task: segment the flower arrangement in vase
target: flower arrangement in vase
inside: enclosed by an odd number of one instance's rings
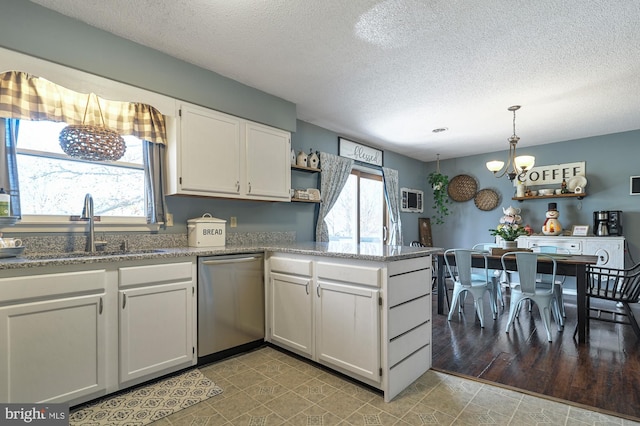
[[[494,229],[489,229],[491,235],[500,237],[503,241],[503,248],[513,248],[517,247],[517,243],[515,240],[520,236],[529,234],[528,230],[520,225],[521,221],[520,210],[509,206],[507,209],[503,208],[504,215],[500,220],[500,224]]]

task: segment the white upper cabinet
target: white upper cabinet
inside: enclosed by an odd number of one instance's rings
[[[177,102],[178,118],[177,138],[168,144],[168,194],[279,201],[290,201],[290,133],[219,112],[182,102]]]
[[[269,199],[290,201],[291,176],[290,167],[290,134],[284,131],[255,123],[247,122],[246,127],[245,151],[246,155],[246,169],[245,190],[248,198],[257,199]]]
[[[197,195],[219,195],[238,196],[240,192],[240,120],[234,117],[199,107],[181,104],[180,108],[178,150],[178,191],[185,193]]]

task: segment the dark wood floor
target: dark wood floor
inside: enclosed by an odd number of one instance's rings
[[[575,297],[565,295],[566,315],[566,324],[564,332],[559,332],[552,321],[552,342],[548,343],[542,320],[535,306],[531,314],[524,309],[508,334],[505,330],[508,314],[508,304],[509,294],[505,294],[505,309],[499,309],[498,319],[493,322],[488,304],[488,296],[485,296],[485,329],[481,328],[473,308],[472,297],[467,297],[463,315],[457,314],[448,322],[446,315],[437,315],[435,294],[433,298],[433,368],[444,371],[469,376],[561,400],[569,401],[634,420],[640,421],[640,344],[630,326],[594,321],[590,323],[589,343],[579,344],[573,338],[576,314]]]

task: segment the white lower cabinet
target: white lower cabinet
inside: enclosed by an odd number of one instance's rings
[[[92,269],[90,264],[35,268],[29,270],[3,271],[0,276],[0,395],[0,403],[21,402],[42,402],[78,404],[195,364],[196,301],[195,286],[196,268],[194,259],[186,262],[162,263],[156,261],[125,262],[132,266],[122,268],[120,263],[105,263],[98,269]]]
[[[380,318],[379,293],[378,288],[370,288],[339,284],[319,279],[317,286],[318,293],[316,315],[316,340],[317,344],[316,355],[317,359],[320,363],[339,368],[375,382],[380,382]]]
[[[168,369],[176,369],[189,366],[193,363],[195,354],[194,336],[195,282],[195,270],[192,261],[172,264],[137,266],[119,269],[119,357],[120,383],[147,377],[155,373],[164,372]]]
[[[56,403],[85,398],[90,399],[106,392],[106,337],[107,317],[105,311],[105,270],[95,270],[4,278],[0,278],[0,286],[3,290],[0,302],[0,403],[21,402]]]
[[[268,253],[266,265],[268,280],[267,317],[267,340],[278,345],[384,391],[386,401],[390,400],[431,367],[431,256],[393,262],[381,262],[299,255],[284,253]]]
[[[313,353],[313,341],[312,318],[311,277],[297,276],[279,273],[271,273],[268,298],[271,309],[269,309],[269,319],[271,340],[300,354],[311,357]]]

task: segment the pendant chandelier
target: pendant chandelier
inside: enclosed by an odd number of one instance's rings
[[[62,149],[69,156],[80,159],[90,161],[115,161],[121,158],[124,154],[126,150],[126,145],[124,140],[118,132],[106,127],[99,100],[96,95],[102,126],[85,124],[86,116],[92,94],[88,94],[82,125],[69,125],[62,129],[59,135],[59,142]]]
[[[501,178],[506,174],[511,182],[517,177],[519,181],[524,181],[528,170],[530,170],[535,165],[535,157],[528,155],[516,156],[516,146],[520,138],[516,134],[515,122],[516,118],[516,111],[521,108],[519,105],[515,105],[508,108],[508,110],[513,112],[513,135],[508,139],[509,143],[509,156],[506,166],[503,161],[495,160],[487,162],[486,165],[489,171],[493,172],[496,178]]]

